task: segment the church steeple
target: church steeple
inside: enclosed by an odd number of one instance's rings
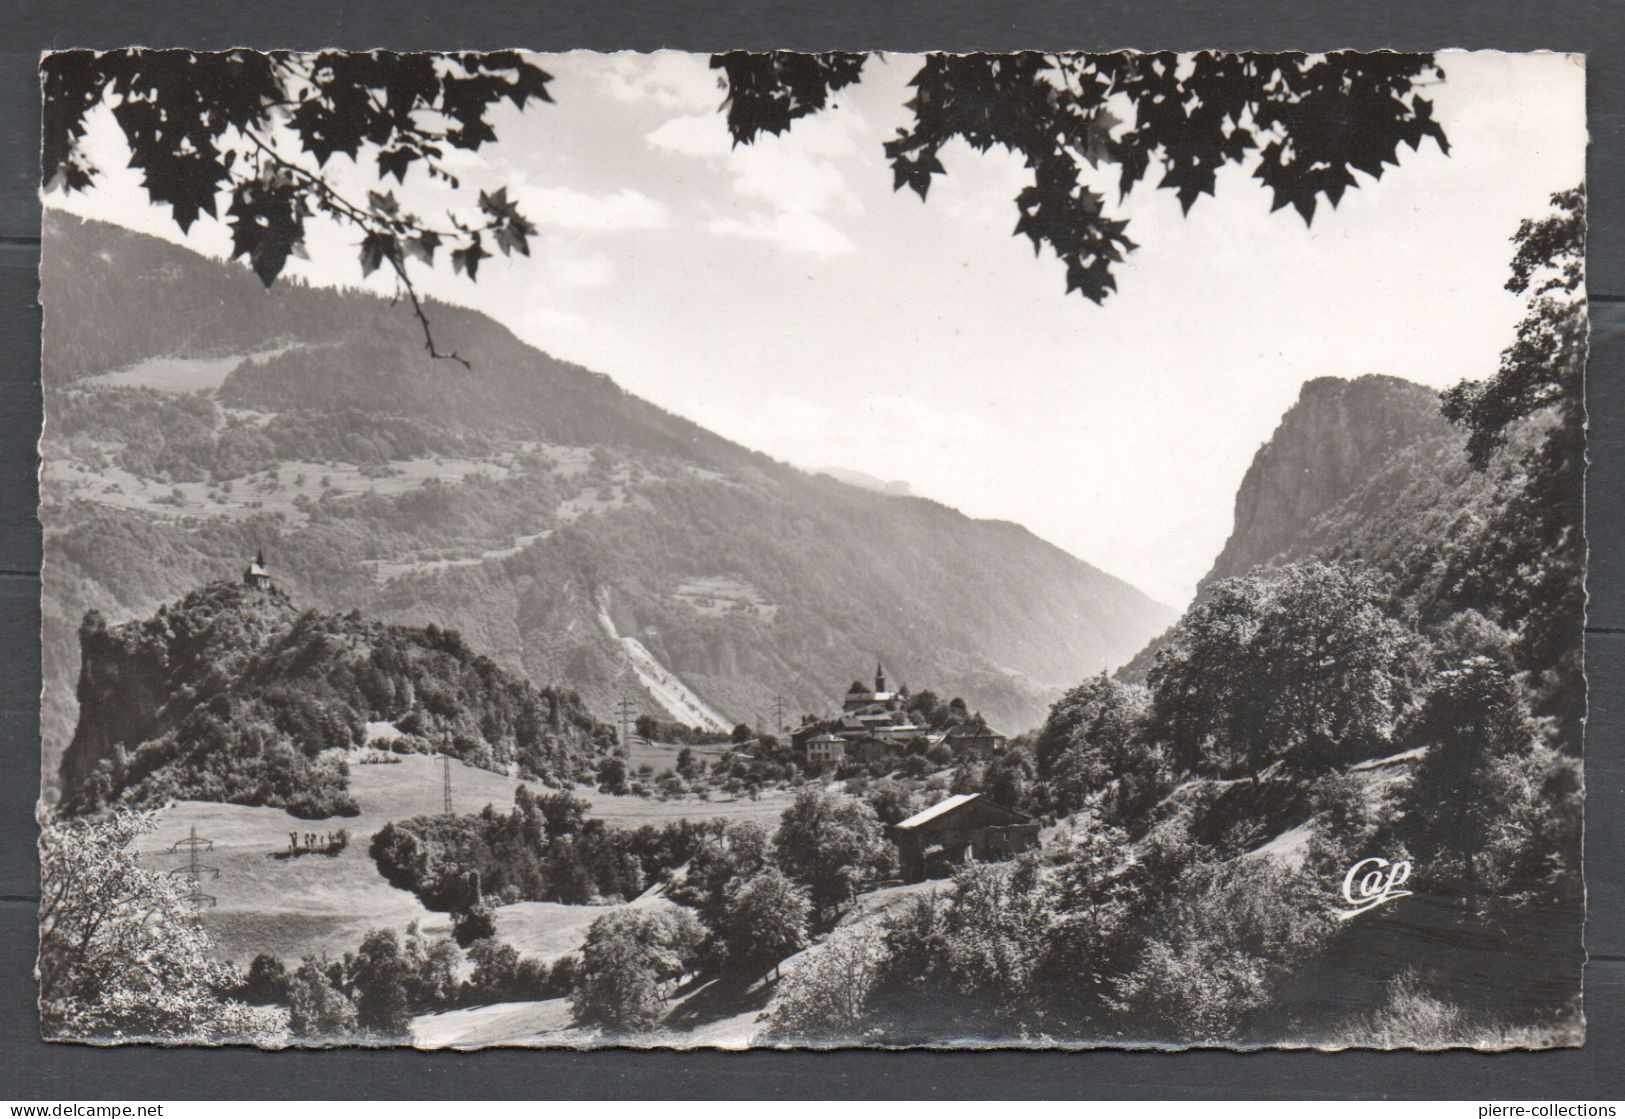
[[[244,572],[244,584],[260,589],[270,588],[270,577],[263,552],[263,548],[259,548],[254,560]]]
[[[883,666],[877,662],[877,666],[875,678],[875,693],[882,693],[886,692],[886,684]]]

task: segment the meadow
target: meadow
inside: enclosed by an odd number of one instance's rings
[[[198,857],[201,865],[219,870],[217,878],[206,874],[198,887],[217,901],[200,913],[223,958],[245,965],[258,953],[269,952],[291,962],[313,953],[337,956],[354,949],[366,932],[379,926],[401,930],[414,920],[431,936],[450,933],[450,917],[424,908],[410,892],[391,887],[379,874],[367,850],[372,835],[391,820],[441,813],[444,807],[444,760],[437,756],[405,755],[395,764],[351,764],[350,788],[361,810],[359,816],[315,821],[298,820],[280,809],[194,801],[179,801],[162,811],[159,826],[138,845],[143,861],[154,868],[181,871],[188,863],[184,850],[173,847],[193,832],[213,845]],[[772,827],[792,797],[785,791],[766,792],[756,802],[745,798],[704,802],[690,796],[666,801],[611,795],[583,786],[572,793],[590,804],[589,815],[617,828],[684,819],[756,820]],[[588,926],[606,907],[522,902],[496,910],[500,936],[526,954],[553,959],[577,948]],[[518,785],[542,786],[452,761],[452,808],[458,814],[476,813],[488,803],[506,811]],[[349,846],[337,855],[309,854],[286,859],[291,833],[326,835],[341,828],[350,832]]]

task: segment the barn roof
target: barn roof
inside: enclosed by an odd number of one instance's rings
[[[901,829],[918,826],[978,798],[981,794],[956,794],[900,822],[895,826]]]
[[[912,829],[933,821],[970,803],[978,800],[998,813],[1002,813],[1012,820],[1025,821],[1031,819],[1021,813],[985,799],[978,793],[971,794],[956,794],[896,824],[896,829]]]

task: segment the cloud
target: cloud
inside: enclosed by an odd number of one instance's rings
[[[738,194],[787,212],[801,211],[814,214],[857,213],[863,209],[839,167],[829,160],[818,158],[786,141],[759,142],[736,154],[730,161],[734,174],[733,188]]]
[[[707,223],[706,228],[712,233],[745,237],[770,242],[783,248],[824,258],[834,257],[855,251],[856,246],[843,232],[818,216],[805,212],[782,212],[771,214],[756,212],[740,218],[716,218]]]
[[[862,116],[851,110],[822,114],[799,121],[786,135],[762,135],[749,145],[734,145],[721,113],[701,113],[673,116],[646,136],[648,144],[657,150],[707,161],[726,177],[734,198],[727,214],[714,217],[705,226],[710,232],[772,242],[785,249],[826,258],[855,250],[852,240],[836,225],[836,217],[863,213],[863,206],[848,183],[842,164],[859,150],[858,139],[867,129]]]
[[[617,100],[632,103],[650,103],[663,108],[693,110],[717,107],[722,97],[717,85],[717,76],[709,70],[707,56],[673,51],[659,51],[649,54],[623,52],[608,57],[594,56],[593,73],[601,80],[606,91]]]
[[[522,200],[521,211],[538,225],[577,231],[601,232],[662,228],[669,224],[669,212],[662,203],[636,190],[624,187],[613,193],[591,193],[564,187],[531,187],[516,183],[514,194]]]
[[[572,290],[586,290],[606,287],[613,282],[615,274],[614,264],[606,257],[598,254],[584,256],[550,255],[546,267],[547,280],[556,286]]]
[[[695,157],[724,157],[730,150],[732,141],[723,114],[714,111],[672,117],[649,133],[646,138],[648,143],[657,149]]]

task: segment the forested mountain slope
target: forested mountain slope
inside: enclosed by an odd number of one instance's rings
[[[1121,661],[1172,618],[1141,592],[1008,523],[973,520],[932,501],[865,490],[774,462],[625,393],[607,377],[549,357],[467,308],[431,306],[437,338],[473,365],[427,359],[409,313],[372,295],[279,284],[267,292],[250,272],[125,229],[48,214],[42,273],[45,326],[45,765],[49,776],[74,729],[79,621],[93,607],[113,623],[141,615],[207,581],[233,575],[262,546],[278,581],[304,605],[458,629],[472,646],[535,682],[574,687],[602,717],[626,694],[654,714],[690,722],[758,721],[782,694],[791,715],[826,710],[854,674],[881,658],[901,682],[928,680],[1011,731],[1036,723],[1062,686]]]

